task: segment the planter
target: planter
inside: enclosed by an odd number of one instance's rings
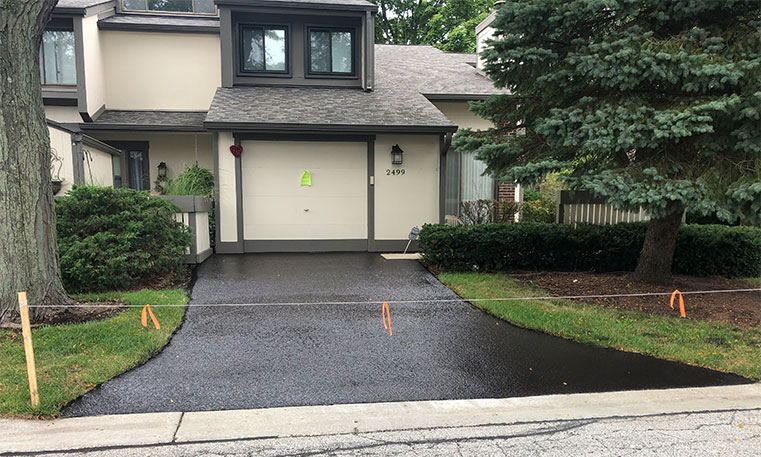
[[[55,180],[51,181],[52,185],[52,189],[53,195],[56,195],[61,191],[62,187],[62,181],[58,180]]]

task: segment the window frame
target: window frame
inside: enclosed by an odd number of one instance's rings
[[[40,42],[40,48],[38,52],[40,60],[39,69],[41,86],[45,88],[73,88],[77,87],[77,83],[79,76],[79,70],[77,67],[77,60],[79,59],[77,46],[76,43],[77,37],[72,24],[70,27],[68,24],[56,24],[52,20],[44,30],[42,38]],[[74,59],[75,83],[50,83],[46,81],[46,68],[44,44],[44,33],[49,31],[52,32],[67,32],[71,33],[74,41]]]
[[[172,11],[150,10],[147,6],[147,0],[145,0],[147,9],[141,10],[128,9],[125,5],[125,0],[119,0],[116,2],[119,13],[141,14],[162,15],[171,15],[209,17],[219,17],[219,7],[215,4],[215,13],[199,13],[195,12],[195,0],[190,0],[194,10],[193,12]]]
[[[359,30],[358,26],[344,25],[305,24],[305,78],[322,79],[358,79],[358,67],[357,62],[361,57],[358,52],[359,48],[357,44],[359,34]],[[332,68],[332,32],[349,32],[351,36],[351,52],[352,60],[350,73],[338,72],[323,72],[313,71],[311,67],[311,31],[331,32],[331,45],[329,49],[329,60]]]
[[[236,45],[237,62],[236,75],[240,77],[271,77],[292,78],[291,51],[291,28],[290,24],[284,23],[263,23],[241,22],[235,26],[236,37],[235,41]],[[245,70],[245,59],[243,53],[244,48],[243,39],[243,30],[254,28],[284,30],[285,34],[285,70]]]

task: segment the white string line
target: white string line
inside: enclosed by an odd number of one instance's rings
[[[270,306],[304,306],[327,305],[382,305],[383,303],[394,304],[439,303],[447,303],[467,301],[473,302],[532,300],[557,300],[599,298],[639,297],[652,296],[670,296],[674,292],[650,292],[648,293],[610,294],[592,295],[539,296],[491,298],[472,298],[397,300],[365,301],[338,301],[316,302],[269,302],[259,303],[183,304],[161,304],[151,305],[152,308],[167,307],[247,307]],[[92,305],[80,304],[73,305],[29,305],[29,308],[120,308],[128,307],[135,308],[141,308],[145,305],[97,304]],[[750,288],[748,289],[709,290],[680,292],[685,295],[756,292],[761,292],[761,288]]]

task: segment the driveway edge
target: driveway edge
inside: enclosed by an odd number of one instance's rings
[[[247,410],[120,415],[62,419],[51,421],[0,420],[0,428],[5,432],[0,454],[52,452],[223,441],[247,440],[296,436],[311,436],[456,427],[468,427],[563,420],[591,419],[750,409],[761,409],[761,383],[735,386],[634,391],[491,399],[457,400],[289,407]]]

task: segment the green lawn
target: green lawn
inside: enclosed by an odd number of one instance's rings
[[[41,327],[32,330],[40,397],[39,408],[32,408],[30,402],[22,337],[19,332],[0,330],[0,416],[11,417],[49,417],[57,415],[63,406],[100,384],[115,376],[143,363],[165,346],[181,322],[185,311],[185,307],[153,308],[162,330],[156,330],[149,321],[149,327],[143,328],[140,321],[141,308],[133,308],[107,319],[77,324]],[[79,300],[100,301],[119,297],[132,305],[162,305],[187,303],[187,296],[183,290],[143,290],[134,292],[117,292],[76,296]]]
[[[661,316],[653,316],[638,312],[617,310],[593,305],[561,300],[511,300],[473,303],[494,315],[519,326],[536,330],[584,343],[644,354],[738,374],[756,379],[761,379],[761,327],[745,330],[725,324]],[[539,296],[546,294],[539,290],[522,285],[505,274],[465,273],[441,273],[439,279],[465,299]]]

